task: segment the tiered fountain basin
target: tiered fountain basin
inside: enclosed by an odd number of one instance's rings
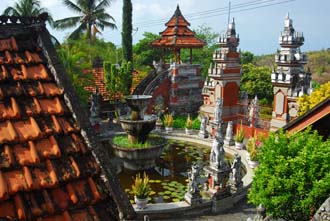
[[[149,137],[149,134],[155,127],[157,116],[153,115],[143,115],[146,109],[152,96],[144,95],[132,95],[125,98],[128,105],[131,109],[131,113],[128,115],[119,117],[122,128],[127,134],[127,140],[123,137],[115,137],[112,142],[112,145],[115,155],[123,160],[125,169],[136,170],[146,170],[155,167],[157,158],[158,160],[167,141],[164,138],[152,136]]]
[[[127,137],[123,135],[118,135],[120,136],[115,137],[111,145],[113,149],[115,155],[123,160],[123,166],[127,169],[135,171],[140,170],[146,170],[152,168],[156,166],[156,160],[159,159],[166,144],[166,140],[164,138],[157,136],[150,136],[145,144],[128,147],[128,144],[120,145],[116,144],[116,139],[123,139]]]

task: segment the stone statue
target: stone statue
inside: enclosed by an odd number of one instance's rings
[[[194,164],[193,163],[191,172],[188,172],[188,177],[189,181],[188,188],[188,193],[195,194],[199,192],[198,186],[199,182],[199,178],[200,168],[198,164]]]
[[[100,112],[99,101],[99,92],[97,87],[96,90],[93,94],[92,92],[91,99],[91,108],[90,106],[91,117],[95,118],[99,117]]]
[[[219,124],[221,122],[222,122],[223,101],[221,98],[217,98],[215,106],[214,115],[214,121]]]
[[[228,146],[231,146],[235,144],[234,138],[233,135],[233,122],[231,121],[229,121],[227,126],[225,138],[224,144]]]
[[[232,170],[232,178],[233,182],[236,187],[240,187],[242,184],[242,179],[241,168],[242,164],[240,154],[239,156],[236,152],[234,158],[231,168]]]
[[[202,116],[201,121],[200,129],[199,133],[199,137],[203,138],[207,138],[208,137],[206,128],[207,126],[207,118],[206,116]]]
[[[221,130],[221,125],[220,125],[217,130],[217,132],[214,140],[213,141],[210,156],[210,163],[211,167],[213,167],[217,169],[224,168],[228,165],[226,164],[225,159],[225,152],[223,146],[224,142],[223,141]]]
[[[249,108],[249,118],[250,126],[253,127],[251,126],[256,126],[258,122],[259,118],[259,114],[260,108],[258,103],[258,99],[257,94],[254,99],[251,102]]]

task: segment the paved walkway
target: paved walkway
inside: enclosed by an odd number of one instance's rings
[[[234,208],[224,213],[217,215],[209,215],[197,217],[185,218],[180,218],[170,219],[172,220],[179,221],[246,221],[250,216],[251,218],[256,214],[256,210],[254,206],[250,204],[248,204],[246,200],[243,200]],[[151,220],[149,221],[153,221],[155,220]],[[170,220],[166,220],[166,221],[170,221]]]

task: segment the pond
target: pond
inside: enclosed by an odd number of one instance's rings
[[[203,166],[209,163],[210,147],[188,142],[169,140],[160,158],[156,163],[157,166],[153,169],[147,170],[145,171],[149,176],[152,192],[148,203],[176,202],[184,200],[184,196],[187,191],[187,185],[188,181],[187,176],[187,171],[191,169],[191,165],[195,162]],[[131,190],[131,186],[133,183],[134,178],[137,173],[143,174],[143,171],[132,171],[124,169],[118,175],[121,183],[133,204],[134,195]],[[226,155],[227,164],[231,165],[231,160],[229,155]],[[242,174],[245,174],[244,170]]]

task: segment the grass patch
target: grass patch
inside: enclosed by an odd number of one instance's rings
[[[129,143],[127,135],[121,135],[113,138],[112,143],[116,145],[121,147],[132,148],[147,148],[153,146],[159,145],[164,143],[165,141],[166,140],[162,137],[155,135],[149,135],[149,137],[145,143],[134,143],[136,144]]]

